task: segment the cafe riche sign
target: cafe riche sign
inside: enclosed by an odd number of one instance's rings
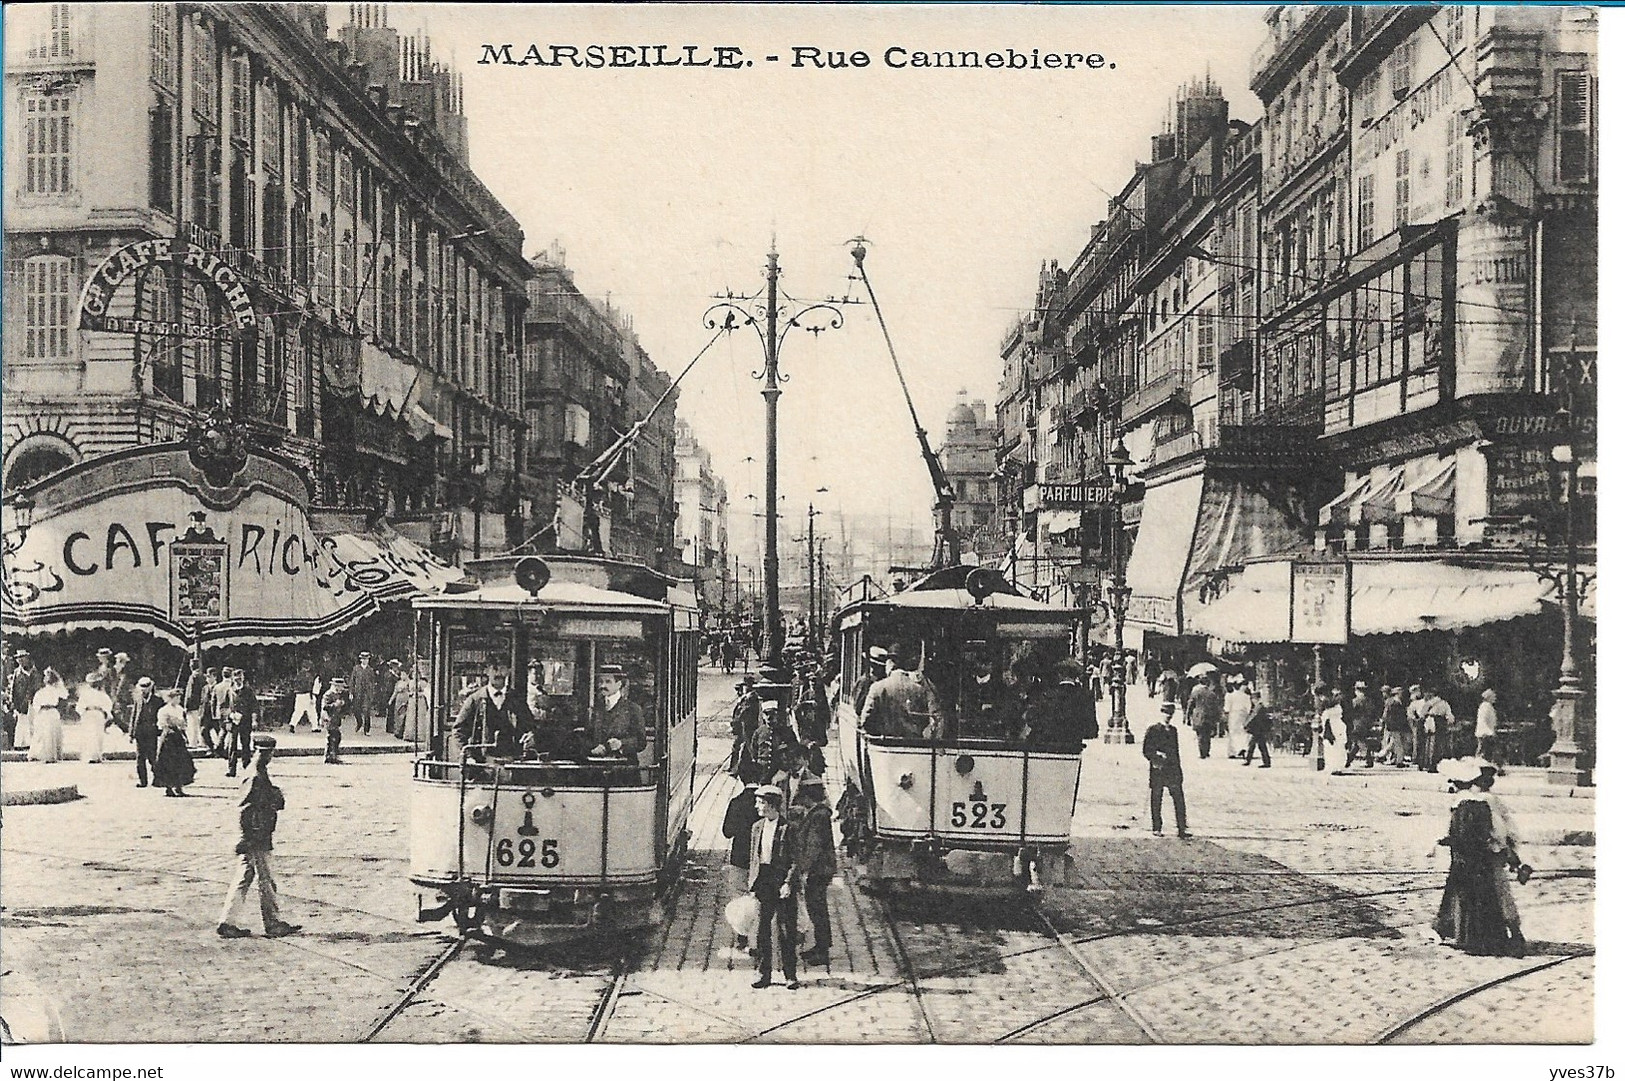
[[[4,595],[6,624],[21,631],[116,627],[149,631],[180,645],[199,639],[215,645],[294,642],[334,633],[377,611],[378,586],[399,579],[415,581],[444,568],[404,566],[398,554],[372,547],[363,562],[349,539],[319,536],[308,519],[302,482],[289,464],[244,454],[240,468],[230,475],[196,448],[172,445],[104,456],[65,470],[33,492],[37,509],[24,541],[6,556]]]
[[[79,323],[80,330],[176,335],[188,338],[228,340],[254,325],[256,316],[247,288],[234,270],[215,252],[166,237],[132,242],[112,253],[92,274],[81,293]],[[156,264],[173,264],[177,262],[213,286],[225,304],[230,324],[219,326],[142,319],[136,316],[133,290],[121,297],[119,287],[138,272]]]

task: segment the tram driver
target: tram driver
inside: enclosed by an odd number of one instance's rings
[[[589,754],[599,757],[619,756],[636,765],[647,744],[645,716],[641,706],[629,697],[627,673],[621,665],[607,664],[598,668],[597,685],[598,700],[593,709],[591,731],[592,747]]]
[[[472,756],[482,761],[486,758],[513,759],[529,753],[534,745],[534,719],[520,692],[509,686],[509,665],[502,657],[492,657],[486,665],[486,684],[463,701],[453,732],[452,756],[460,759],[465,747],[480,747]]]

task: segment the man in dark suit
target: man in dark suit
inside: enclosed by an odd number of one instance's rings
[[[758,990],[771,986],[774,923],[778,924],[778,948],[787,988],[793,991],[799,987],[796,972],[797,916],[795,888],[797,884],[796,839],[782,813],[783,793],[769,784],[757,787],[757,810],[761,817],[752,828],[749,853],[752,869],[747,888],[759,901],[757,936],[758,979],[751,985]]]
[[[459,711],[453,733],[452,756],[459,759],[465,746],[490,745],[478,754],[501,758],[516,758],[533,748],[535,722],[521,691],[509,686],[509,665],[500,658],[492,658],[486,668],[487,684],[466,699]]]
[[[627,695],[628,683],[624,668],[618,665],[604,665],[599,668],[597,687],[599,699],[593,710],[591,730],[592,754],[596,756],[618,755],[635,764],[647,743],[645,718],[642,708]]]
[[[380,703],[379,688],[379,670],[373,667],[370,652],[362,651],[358,657],[358,663],[352,669],[349,679],[352,701],[358,734],[370,734],[372,719]]]
[[[258,711],[258,698],[248,684],[244,669],[233,669],[231,673],[230,689],[227,693],[228,712],[225,716],[225,729],[223,743],[228,764],[227,777],[236,777],[239,765],[247,767],[253,759],[252,738]]]
[[[1161,717],[1159,721],[1147,727],[1142,738],[1142,754],[1149,762],[1150,805],[1153,834],[1162,836],[1162,801],[1164,789],[1171,795],[1175,813],[1178,836],[1185,839],[1191,836],[1187,828],[1186,807],[1182,784],[1183,778],[1179,752],[1178,733],[1171,720],[1175,707],[1175,702],[1165,701],[1160,705]]]
[[[138,787],[148,787],[149,767],[156,771],[156,760],[160,729],[158,713],[163,703],[157,694],[151,677],[142,676],[134,687],[132,735],[136,746]]]

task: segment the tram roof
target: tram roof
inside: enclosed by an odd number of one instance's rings
[[[1005,613],[1028,613],[1061,617],[1076,615],[1077,610],[1014,594],[992,593],[979,603],[965,589],[927,589],[923,590],[908,590],[892,596],[860,603],[864,606],[877,608],[888,607],[919,609],[964,610],[984,610]]]
[[[476,589],[464,592],[439,594],[414,598],[413,608],[444,610],[450,609],[515,610],[530,606],[559,610],[591,611],[596,613],[613,612],[640,615],[660,615],[668,612],[671,606],[626,592],[601,588],[584,583],[553,580],[534,596],[514,582],[486,582]]]

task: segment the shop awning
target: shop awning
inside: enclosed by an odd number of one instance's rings
[[[1552,586],[1527,569],[1466,567],[1433,560],[1359,560],[1352,562],[1351,633],[1356,636],[1462,629],[1536,614],[1552,594]],[[1221,596],[1206,604],[1188,606],[1188,621],[1191,631],[1238,643],[1286,642],[1291,561],[1277,560],[1248,565]]]
[[[413,401],[407,408],[404,417],[409,433],[413,438],[420,441],[432,436],[439,439],[450,440],[453,434],[452,429],[439,421],[419,404]]]
[[[380,416],[394,418],[405,412],[418,378],[417,369],[398,360],[371,342],[363,341],[360,346],[360,396],[362,403]]]
[[[381,524],[368,532],[341,532],[324,535],[320,541],[351,581],[367,591],[380,603],[392,600],[442,592],[450,583],[464,579],[465,575],[461,569],[444,562],[414,541]]]
[[[1204,478],[1199,474],[1145,489],[1142,523],[1128,562],[1125,579],[1131,590],[1128,621],[1144,628],[1174,635],[1181,633],[1178,603],[1201,506]]]
[[[1079,528],[1081,523],[1081,511],[1076,509],[1048,511],[1047,526],[1051,535]]]
[[[1394,508],[1399,515],[1421,515],[1435,517],[1450,517],[1454,512],[1456,460],[1451,457],[1394,496]]]
[[[1358,499],[1357,506],[1350,506],[1350,516],[1358,515],[1359,520],[1366,523],[1395,521],[1399,516],[1395,508],[1395,498],[1405,487],[1404,469],[1396,468],[1384,480],[1371,485],[1366,494]]]
[[[1341,494],[1320,509],[1318,520],[1322,527],[1338,524],[1345,525],[1350,522],[1359,501],[1371,487],[1370,476],[1361,476],[1350,482]]]

